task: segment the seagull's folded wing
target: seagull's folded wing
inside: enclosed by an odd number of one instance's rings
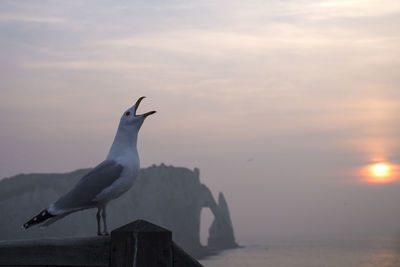
[[[96,204],[95,200],[96,196],[120,177],[123,170],[123,166],[111,160],[106,160],[97,166],[82,178],[73,189],[56,201],[52,207],[53,212],[58,213],[62,213],[70,211],[82,209],[95,206]]]

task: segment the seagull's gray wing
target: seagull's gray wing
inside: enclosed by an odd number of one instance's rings
[[[115,181],[120,177],[123,170],[123,166],[111,160],[106,160],[97,166],[87,174],[81,178],[74,188],[55,202],[53,207],[57,210],[64,211],[74,210],[89,207],[96,205],[96,203],[94,200],[98,194],[108,187]]]

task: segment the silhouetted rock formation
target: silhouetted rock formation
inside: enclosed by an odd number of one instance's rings
[[[168,229],[172,231],[174,241],[196,258],[207,255],[215,249],[222,249],[236,247],[232,225],[227,204],[221,192],[217,205],[209,189],[204,185],[200,183],[199,172],[197,168],[192,171],[186,168],[178,168],[162,164],[158,166],[153,166],[141,170],[139,177],[132,189],[120,198],[110,203],[107,209],[110,227],[112,229],[138,219],[145,219]],[[22,223],[31,216],[47,206],[74,186],[77,181],[91,169],[84,169],[64,174],[23,174],[8,178],[0,181],[0,211],[4,218],[0,222],[0,239],[19,239],[70,236],[91,236],[96,234],[96,226],[93,219],[96,209],[76,213],[69,216],[45,229],[34,228],[26,231],[21,230]],[[208,206],[216,218],[209,230],[210,236],[208,242],[209,247],[201,246],[199,238],[201,209]]]
[[[231,222],[230,215],[227,203],[224,197],[223,193],[220,192],[218,202],[218,212],[214,212],[214,220],[209,230],[208,246],[211,248],[220,250],[221,249],[233,248],[238,247],[235,241],[232,223]]]

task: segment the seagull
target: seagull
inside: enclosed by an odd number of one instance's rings
[[[24,224],[23,228],[27,229],[34,225],[47,226],[64,217],[72,213],[82,210],[93,208],[97,208],[97,235],[102,236],[109,235],[107,228],[106,217],[106,206],[108,202],[119,197],[131,188],[139,172],[139,158],[137,148],[137,143],[138,133],[146,117],[157,112],[151,111],[140,115],[136,114],[138,108],[141,102],[145,97],[140,97],[134,105],[123,113],[113,142],[106,159],[85,175],[81,179],[71,190],[38,214]],[[103,231],[101,231],[101,218],[104,226]]]

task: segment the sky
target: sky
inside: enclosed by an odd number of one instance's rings
[[[221,190],[227,199],[238,243],[266,240],[270,238],[303,238],[392,236],[400,238],[400,187],[397,171],[400,160],[399,146],[400,76],[400,2],[396,0],[324,0],[276,0],[120,1],[63,1],[51,0],[12,1],[0,0],[0,177],[36,172],[64,172],[94,166],[104,159],[111,145],[121,114],[141,96],[147,96],[140,107],[141,111],[157,110],[157,114],[147,119],[141,130],[139,146],[142,167],[163,163],[169,165],[200,168],[201,181],[211,189],[215,197]],[[391,168],[390,176],[386,174],[371,176],[371,164],[384,163]],[[207,225],[212,222],[207,218],[202,224],[203,235]]]

